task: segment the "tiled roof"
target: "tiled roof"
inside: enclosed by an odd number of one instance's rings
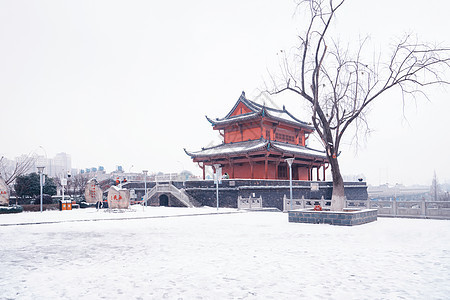
[[[257,151],[262,150],[266,147],[268,142],[262,138],[258,140],[244,141],[245,142],[228,143],[214,146],[207,148],[203,148],[199,151],[190,152],[185,150],[186,153],[193,158],[202,156],[203,157],[213,156],[230,155],[253,152]]]
[[[271,141],[271,147],[280,151],[281,152],[293,154],[297,154],[305,156],[311,156],[326,159],[326,155],[324,151],[321,151],[314,149],[302,146],[286,143],[274,141]]]
[[[273,120],[278,121],[289,123],[298,126],[309,129],[314,130],[313,126],[309,124],[294,117],[291,113],[286,110],[284,106],[282,110],[273,108],[263,105],[257,103],[253,101],[246,99],[243,91],[238,100],[228,114],[223,118],[209,119],[211,118],[206,117],[213,126],[218,125],[227,124],[233,122],[247,120],[263,116]],[[244,114],[232,116],[231,115],[239,104],[241,102],[249,108],[252,112]]]
[[[202,150],[190,152],[185,150],[186,153],[193,158],[200,157],[206,157],[229,156],[254,152],[265,150],[274,150],[283,153],[294,155],[306,156],[315,158],[326,159],[325,152],[297,145],[274,141],[270,141],[263,139],[255,140],[233,143],[222,144],[207,148],[203,148]]]

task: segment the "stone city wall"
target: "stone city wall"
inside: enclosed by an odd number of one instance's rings
[[[276,208],[283,211],[283,196],[290,196],[289,180],[262,180],[240,179],[224,179],[219,186],[219,206],[224,207],[237,208],[237,201],[239,196],[243,198],[262,198],[262,203],[263,207]],[[199,180],[197,181],[187,181],[183,182],[177,181],[172,182],[178,189],[182,189],[201,206],[216,207],[216,186],[213,180]],[[331,200],[332,190],[332,182],[293,181],[293,198],[319,199]],[[352,182],[345,184],[345,191],[347,199],[352,200],[366,200],[368,197],[367,190],[367,186],[365,182]],[[133,182],[123,186],[129,189],[134,189],[139,200],[144,194],[144,183]],[[156,185],[154,182],[147,182],[147,187],[149,190]],[[151,198],[152,204],[155,204],[158,200]]]

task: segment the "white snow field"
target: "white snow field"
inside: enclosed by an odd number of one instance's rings
[[[145,213],[139,205],[132,212],[112,213],[90,209],[25,213],[10,215],[0,215],[0,299],[450,299],[450,220],[434,220],[379,218],[377,222],[353,227],[289,223],[287,214],[279,212],[241,212],[231,209],[220,209],[218,215],[214,208],[171,208],[147,207]]]

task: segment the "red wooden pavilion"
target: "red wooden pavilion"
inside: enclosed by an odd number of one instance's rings
[[[212,125],[214,130],[219,130],[224,140],[222,144],[196,151],[185,151],[203,170],[203,179],[205,179],[205,166],[221,165],[223,174],[227,173],[230,178],[257,179],[289,179],[289,167],[285,159],[294,158],[292,166],[292,175],[294,180],[313,180],[314,173],[316,173],[316,180],[320,180],[320,168],[323,172],[322,180],[325,180],[325,171],[328,166],[328,162],[325,153],[305,146],[306,141],[314,129],[311,125],[299,120],[286,110],[284,105],[282,110],[268,107],[246,99],[244,91],[230,112],[223,118],[213,120],[206,117]]]

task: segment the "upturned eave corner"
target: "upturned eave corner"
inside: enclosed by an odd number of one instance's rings
[[[212,126],[215,126],[217,124],[212,120],[211,120],[206,114],[205,117]]]
[[[186,148],[183,148],[184,151],[186,155],[191,156],[189,157],[194,158],[194,155],[191,154],[191,152],[187,151]]]

